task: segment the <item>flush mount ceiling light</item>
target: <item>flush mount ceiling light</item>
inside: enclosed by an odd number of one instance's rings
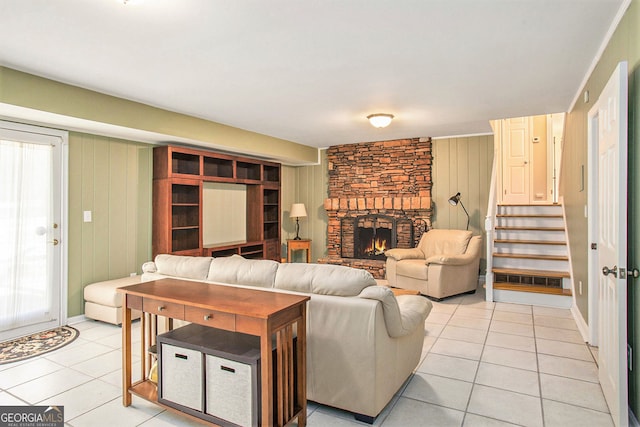
[[[391,122],[394,117],[392,114],[381,113],[372,114],[366,117],[374,127],[379,128],[383,128],[388,126]]]

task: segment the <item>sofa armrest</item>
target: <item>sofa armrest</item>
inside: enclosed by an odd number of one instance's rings
[[[155,263],[156,262],[150,261],[146,262],[142,265],[142,272],[145,273],[156,273],[157,271],[157,267]]]
[[[378,300],[382,303],[383,313],[388,334],[394,338],[400,337],[411,334],[416,328],[423,325],[432,307],[431,302],[421,296],[411,295],[403,296],[396,298],[390,288],[382,286],[369,286],[360,293],[359,297],[362,298]]]
[[[385,256],[390,257],[398,261],[405,259],[424,259],[425,257],[424,253],[420,249],[416,248],[409,249],[403,248],[396,248],[385,251]]]
[[[474,254],[466,253],[468,254],[454,255],[435,255],[430,257],[425,260],[425,264],[428,265],[432,264],[447,265],[460,266],[469,264],[475,261],[478,255]]]

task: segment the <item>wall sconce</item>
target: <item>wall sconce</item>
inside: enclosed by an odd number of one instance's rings
[[[461,201],[461,194],[462,193],[458,192],[455,195],[451,196],[448,200],[449,204],[453,206],[460,204],[465,213],[467,217],[467,223],[466,230],[468,230],[470,219],[469,215],[466,209]]]
[[[391,122],[394,117],[392,114],[381,113],[372,114],[366,117],[372,125],[377,128],[383,128],[388,126]]]
[[[303,217],[307,217],[307,214],[305,206],[303,203],[294,203],[291,207],[290,214],[290,218],[296,218],[296,236],[293,240],[302,240],[299,236],[299,218]]]

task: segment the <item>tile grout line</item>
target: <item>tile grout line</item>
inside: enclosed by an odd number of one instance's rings
[[[463,426],[469,412],[469,407],[470,403],[474,390],[476,387],[476,382],[482,360],[486,346],[486,343],[488,339],[489,332],[494,315],[495,311],[495,302],[493,302],[493,307],[491,310],[491,314],[485,335],[484,341],[482,347],[482,349],[480,353],[471,388],[465,409],[463,417],[462,424]]]
[[[535,326],[536,326],[534,311],[532,305],[532,324],[534,345],[536,357],[536,368],[538,380],[538,387],[540,398],[541,419],[543,427],[545,426],[545,414],[543,400],[542,385],[540,367],[540,363],[538,350],[538,346]]]

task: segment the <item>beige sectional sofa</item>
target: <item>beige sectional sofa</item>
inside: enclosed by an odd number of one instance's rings
[[[431,309],[431,303],[424,297],[413,295],[394,296],[389,288],[377,285],[371,274],[365,271],[341,266],[314,264],[283,264],[267,260],[249,260],[236,255],[222,258],[188,257],[158,254],[155,261],[143,264],[143,281],[172,277],[236,286],[266,288],[276,292],[304,293],[311,296],[308,306],[307,329],[307,399],[353,412],[358,420],[373,422],[418,365],[421,355],[424,337],[424,322]]]

